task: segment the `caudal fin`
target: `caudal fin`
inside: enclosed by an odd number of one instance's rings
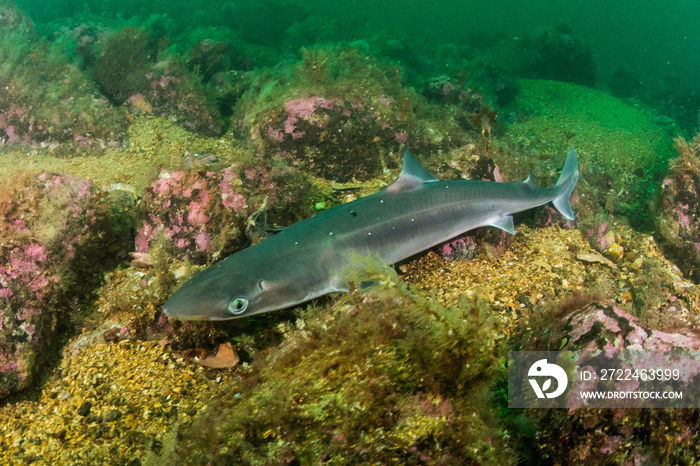
[[[555,187],[563,189],[562,194],[552,201],[556,209],[566,218],[570,220],[574,220],[574,213],[570,204],[569,199],[572,192],[577,183],[579,176],[578,166],[576,152],[571,148],[568,153],[567,158]]]

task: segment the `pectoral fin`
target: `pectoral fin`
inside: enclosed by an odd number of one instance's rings
[[[502,216],[498,218],[493,222],[489,225],[501,229],[511,234],[516,234],[513,221],[513,217],[509,215],[505,216]]]

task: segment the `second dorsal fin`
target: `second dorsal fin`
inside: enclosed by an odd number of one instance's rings
[[[402,171],[398,179],[386,189],[391,192],[396,192],[416,189],[425,183],[439,181],[436,177],[426,170],[409,150],[405,149],[403,157],[403,164]]]

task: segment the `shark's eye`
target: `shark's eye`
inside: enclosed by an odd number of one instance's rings
[[[248,300],[242,297],[239,297],[232,300],[229,304],[227,308],[228,312],[235,315],[239,315],[245,312],[248,305]]]

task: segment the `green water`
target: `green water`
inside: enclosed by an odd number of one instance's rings
[[[103,51],[105,36],[130,26],[148,30],[158,41],[158,59],[164,62],[177,55],[192,60],[188,52],[203,40],[224,43],[236,52],[239,63],[212,70],[225,72],[245,64],[244,70],[271,68],[299,58],[302,48],[349,44],[402,70],[407,83],[418,89],[425,80],[442,75],[453,77],[467,73],[473,78],[485,67],[503,68],[513,78],[541,78],[572,82],[604,90],[635,104],[641,104],[679,125],[674,131],[690,138],[696,131],[700,106],[700,37],[696,25],[700,12],[697,2],[648,0],[643,2],[575,1],[394,1],[310,1],[278,0],[229,2],[70,0],[47,2],[17,0],[17,4],[30,15],[37,31],[90,75],[95,73],[93,63]],[[490,102],[500,108],[510,102]],[[482,87],[477,78],[469,83]],[[205,82],[212,76],[204,72]]]
[[[60,1],[48,2],[21,0],[19,4],[48,32],[59,25],[101,23],[110,25],[147,23],[149,16],[161,16],[174,44],[197,28],[216,28],[211,35],[232,33],[243,41],[272,46],[281,51],[299,45],[397,35],[410,44],[449,43],[457,45],[480,45],[502,38],[526,35],[541,27],[567,24],[592,47],[603,83],[618,67],[628,70],[646,81],[673,78],[682,86],[700,87],[697,70],[700,66],[700,36],[696,25],[700,14],[700,4],[690,0],[603,1],[560,0],[548,1],[395,1],[286,1],[282,0],[225,2],[213,1]],[[304,30],[299,38],[299,26]]]

